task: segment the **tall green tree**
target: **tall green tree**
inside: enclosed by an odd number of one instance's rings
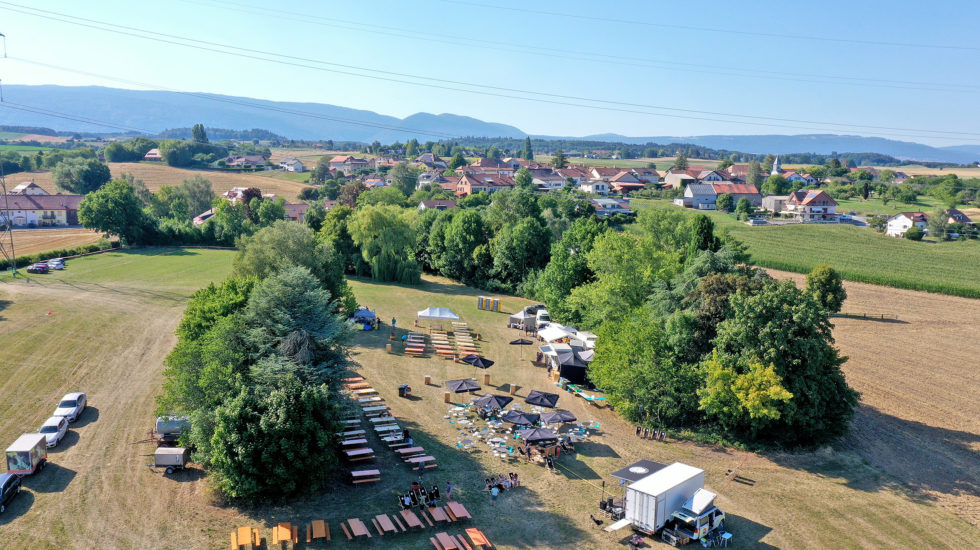
[[[551,161],[551,166],[556,169],[561,169],[567,167],[567,160],[561,148],[558,148],[556,152]]]
[[[95,159],[69,158],[60,162],[53,168],[52,173],[55,185],[59,190],[77,194],[87,194],[100,188],[111,180],[111,174],[108,166]]]
[[[775,157],[771,154],[767,154],[761,164],[761,169],[764,174],[770,175],[775,161]]]
[[[788,193],[790,186],[790,182],[784,177],[780,175],[770,175],[762,186],[761,190],[763,194],[770,195],[782,195]]]
[[[199,174],[196,174],[191,177],[183,180],[181,187],[186,200],[188,209],[193,217],[198,215],[211,208],[211,206],[216,196],[213,189],[211,181]]]
[[[805,292],[810,296],[830,313],[839,313],[847,296],[841,275],[830,266],[826,264],[817,265],[806,277]]]
[[[755,160],[749,161],[746,180],[746,184],[754,186],[758,189],[760,188],[762,181],[762,169],[760,163]]]
[[[406,197],[411,195],[417,187],[418,183],[419,170],[418,169],[403,162],[398,164],[392,168],[389,174],[392,180],[391,186],[399,191]]]
[[[461,152],[456,152],[452,157],[448,165],[448,170],[455,170],[460,167],[468,165]]]
[[[420,280],[421,266],[414,260],[414,247],[415,243],[414,224],[416,212],[389,205],[372,205],[358,208],[348,223],[348,230],[355,244],[360,248],[363,259],[371,268],[372,277],[380,281],[393,281],[414,284]]]
[[[731,212],[734,208],[734,203],[733,196],[728,193],[722,193],[717,196],[716,203],[716,207],[718,211],[723,212]]]
[[[534,155],[531,143],[530,137],[529,136],[525,138],[524,145],[521,156],[526,161],[530,162],[534,160]]]
[[[197,143],[209,143],[209,141],[203,124],[197,123],[192,128],[192,140]]]
[[[689,165],[686,157],[680,152],[675,159],[672,168],[675,170],[687,170]]]
[[[88,194],[79,205],[79,221],[86,227],[99,230],[119,237],[125,244],[135,244],[149,231],[153,231],[152,222],[143,211],[143,204],[136,196],[132,187],[123,180],[116,180],[104,185],[101,189]]]
[[[533,189],[533,180],[532,176],[526,168],[522,168],[516,172],[515,177],[515,184],[517,188],[530,190]]]
[[[436,266],[443,275],[464,282],[471,282],[476,274],[477,262],[474,253],[478,246],[485,245],[489,242],[489,232],[480,213],[467,209],[454,214],[449,224],[443,229],[443,253],[436,260]]]
[[[497,279],[513,290],[526,277],[531,270],[542,268],[547,264],[550,242],[550,232],[537,218],[525,217],[513,224],[509,224],[495,237],[491,246],[493,255],[494,273]]]
[[[566,305],[566,300],[574,288],[590,282],[594,279],[595,274],[588,266],[587,255],[591,250],[595,239],[608,229],[593,217],[576,219],[562,235],[560,240],[552,245],[550,253],[551,259],[536,282],[535,297],[548,305],[549,310],[554,317],[573,324],[581,322]]]

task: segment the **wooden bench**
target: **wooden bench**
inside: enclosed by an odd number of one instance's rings
[[[358,402],[363,404],[366,403],[374,403],[383,401],[382,397],[374,396],[372,397],[368,397],[360,398],[359,397]]]
[[[348,540],[349,541],[353,540],[353,538],[344,522],[341,522],[341,527]]]
[[[377,519],[372,518],[371,520],[379,535],[379,536],[383,536],[384,532]]]
[[[462,535],[456,535],[455,537],[458,541],[460,545],[460,548],[462,548],[466,550],[473,550],[473,549],[466,541],[465,537]]]

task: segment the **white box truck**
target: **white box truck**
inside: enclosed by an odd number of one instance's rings
[[[674,463],[656,472],[633,483],[627,487],[625,497],[625,520],[629,521],[635,530],[651,535],[659,531],[671,517],[672,513],[678,510],[700,489],[704,488],[705,474],[702,469],[680,463]]]

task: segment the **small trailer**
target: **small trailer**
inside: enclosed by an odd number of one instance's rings
[[[30,475],[44,468],[47,458],[47,445],[45,435],[38,433],[22,434],[15,442],[6,449],[7,472],[21,476]]]
[[[190,462],[190,449],[182,447],[158,447],[154,453],[154,467],[159,468],[165,468],[166,474],[172,474],[178,470],[183,470]]]

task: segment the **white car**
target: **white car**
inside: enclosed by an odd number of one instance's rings
[[[58,270],[62,270],[65,268],[65,264],[64,260],[60,258],[55,259],[49,260],[48,259],[47,264],[50,269]]]
[[[74,422],[81,414],[84,410],[87,404],[86,395],[80,392],[70,393],[65,395],[52,415],[66,417],[69,422]]]
[[[47,448],[55,447],[61,440],[67,432],[68,428],[68,420],[63,416],[53,416],[44,422],[38,433],[45,435],[46,441]]]

